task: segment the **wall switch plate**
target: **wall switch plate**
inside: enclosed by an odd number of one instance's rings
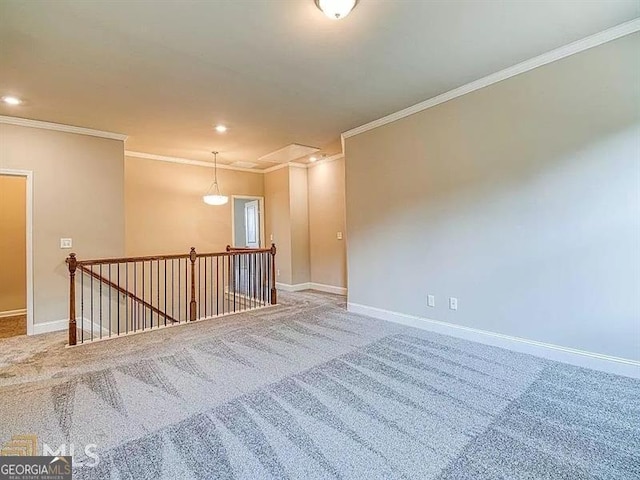
[[[280,276],[280,269],[277,269],[277,276]]]
[[[337,238],[338,240],[342,240],[343,239],[343,235],[342,232],[337,232]]]
[[[63,249],[68,249],[72,248],[72,239],[70,238],[61,238],[60,241],[60,248]]]
[[[449,300],[449,306],[450,310],[457,310],[458,308],[458,299],[455,297],[450,297]]]
[[[428,295],[427,298],[427,306],[430,307],[435,307],[435,296],[433,295]]]
[[[274,237],[272,233],[270,236],[270,241],[273,241]]]

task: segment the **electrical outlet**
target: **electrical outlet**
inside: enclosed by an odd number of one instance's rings
[[[68,249],[72,248],[72,239],[70,238],[61,238],[60,241],[60,248],[63,249]]]
[[[428,295],[427,298],[427,306],[430,307],[435,307],[435,296],[433,295]]]
[[[452,310],[457,310],[458,308],[458,299],[455,297],[450,297],[449,300],[449,309]]]

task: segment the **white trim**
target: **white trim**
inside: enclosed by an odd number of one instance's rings
[[[635,19],[535,57],[467,84],[417,104],[355,128],[342,133],[343,148],[344,152],[344,139],[354,136],[401,119],[440,104],[528,71],[611,41],[636,32],[640,31],[640,19]]]
[[[194,321],[184,321],[177,323],[172,323],[165,325],[161,325],[144,329],[140,329],[118,334],[113,334],[110,336],[103,334],[103,338],[95,338],[95,333],[93,341],[87,340],[83,343],[78,342],[77,344],[72,346],[67,344],[66,343],[65,348],[73,348],[90,345],[95,343],[129,337],[135,335],[151,332],[161,331],[170,328],[178,328],[182,326],[193,325],[209,320],[223,318],[263,309],[271,308],[277,305],[267,305],[252,308],[245,310],[233,312],[229,312],[215,316],[198,319]],[[61,322],[68,322],[65,320],[55,322],[50,322],[51,324]]]
[[[29,170],[5,169],[0,168],[0,175],[21,176],[26,178],[26,271],[27,293],[26,298],[27,332],[28,336],[33,334],[34,317],[33,268],[33,179],[34,173]]]
[[[0,318],[5,318],[24,315],[27,313],[27,309],[18,309],[16,310],[0,311]]]
[[[493,346],[499,347],[556,361],[634,378],[640,378],[640,362],[633,360],[596,353],[497,333],[406,314],[354,303],[348,302],[347,309],[351,312],[442,334]]]
[[[69,320],[67,319],[60,320],[37,324],[34,325],[34,335],[68,330],[69,324]],[[81,325],[84,325],[85,337],[86,338],[88,334],[90,339],[91,325],[93,323],[94,343],[100,336],[100,324],[93,322],[86,318],[84,318],[84,324],[81,319],[77,319],[77,328],[79,329]],[[103,337],[109,336],[110,330],[102,326],[102,333]],[[113,338],[114,334],[110,337]]]
[[[260,248],[267,248],[265,243],[264,220],[264,197],[262,196],[231,195],[231,215],[232,219],[231,223],[232,229],[232,246],[235,246],[235,206],[234,199],[248,199],[259,200],[259,208],[260,234]]]
[[[290,292],[296,292],[311,289],[310,284],[311,285],[308,281],[307,283],[295,284],[287,284],[276,282],[276,288],[283,291]]]
[[[311,281],[309,289],[316,290],[324,292],[329,293],[346,296],[347,294],[347,288],[324,284],[312,282]]]
[[[344,154],[343,153],[340,153],[333,155],[322,159],[312,163],[308,164],[308,168],[316,167],[316,166],[327,163],[344,158]]]
[[[37,323],[33,325],[33,329],[30,335],[35,335],[57,331],[67,330],[69,322],[67,318],[62,320],[60,320],[42,323]]]
[[[276,282],[276,288],[288,292],[297,292],[307,290],[315,290],[341,295],[347,295],[347,288],[311,282],[307,282],[298,284],[285,284]]]
[[[29,119],[18,117],[4,116],[0,115],[0,123],[35,128],[58,131],[69,133],[91,136],[123,141],[125,141],[128,137],[127,135],[118,133],[96,130],[88,128],[62,124],[42,121]]]
[[[262,174],[266,174],[286,167],[301,168],[305,169],[310,168],[319,164],[325,163],[345,157],[342,152],[314,163],[307,164],[296,162],[289,162],[277,165],[264,169],[260,169],[236,167],[230,165],[218,164],[218,169],[232,170],[251,173]],[[125,150],[125,157],[146,159],[181,164],[213,168],[214,164],[210,162],[189,159],[177,157],[167,156],[135,151]]]
[[[303,168],[307,168],[309,167],[305,164],[294,162],[288,162],[282,164],[276,165],[260,171],[260,173],[269,173],[287,167]]]
[[[215,163],[176,157],[166,156],[141,152],[125,150],[125,157],[140,158],[161,161],[165,162],[213,168]],[[238,167],[234,167],[229,165],[220,164],[216,165],[218,169],[238,171],[252,173],[264,173],[260,170]]]

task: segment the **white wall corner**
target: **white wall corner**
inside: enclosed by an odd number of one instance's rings
[[[640,379],[640,362],[634,360],[617,357],[521,338],[501,334],[448,323],[430,319],[349,302],[347,305],[348,311],[354,313],[454,337],[532,355],[546,359],[570,364],[581,367],[602,371],[608,373]]]

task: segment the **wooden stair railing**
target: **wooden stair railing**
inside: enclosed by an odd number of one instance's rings
[[[159,309],[135,295],[127,290],[90,269],[90,268],[83,265],[79,265],[78,268],[85,273],[114,289],[119,293],[142,305],[146,308],[174,323],[179,321],[175,319]]]
[[[116,258],[80,261],[74,252],[66,259],[69,271],[69,346],[81,343],[208,318],[221,316],[276,304],[277,300],[275,257],[277,248],[273,245],[268,249],[233,248],[228,245],[225,252],[199,254],[193,247],[188,254]]]

